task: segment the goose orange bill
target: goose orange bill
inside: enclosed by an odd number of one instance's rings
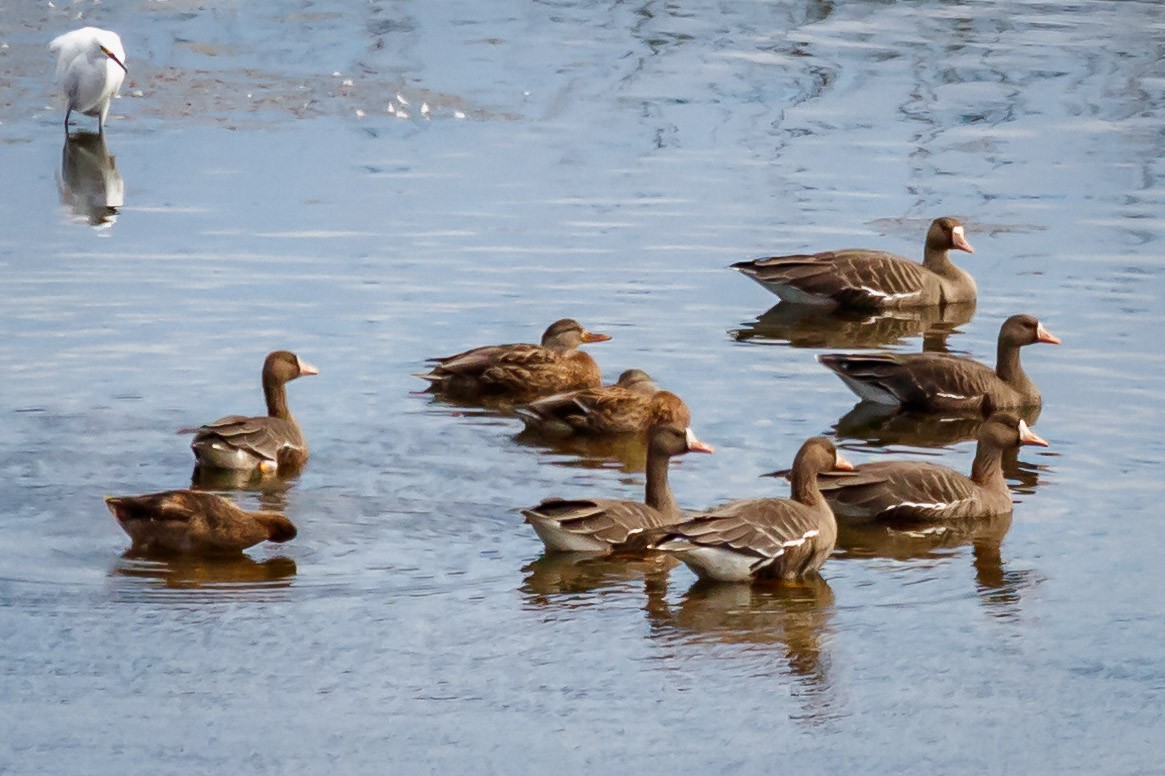
[[[836,455],[833,470],[842,471],[854,471],[855,468],[853,464],[846,459],[838,452]]]
[[[699,440],[696,436],[694,431],[690,427],[686,429],[687,449],[690,452],[708,453],[709,454],[714,453],[714,448],[710,445]]]
[[[319,370],[314,366],[296,357],[301,375],[319,375]]]
[[[1041,323],[1037,323],[1037,341],[1039,342],[1058,345],[1061,344],[1061,340],[1046,330]]]
[[[1031,431],[1024,420],[1020,419],[1018,428],[1020,439],[1020,443],[1026,445],[1034,445],[1048,447],[1049,443]]]
[[[964,228],[960,225],[955,227],[952,231],[952,239],[953,247],[969,253],[974,253],[974,249],[965,238]]]

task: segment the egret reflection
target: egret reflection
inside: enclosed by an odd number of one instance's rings
[[[119,210],[124,204],[125,187],[114,158],[109,152],[103,135],[92,133],[77,133],[66,137],[63,149],[61,166],[57,180],[61,204],[69,208],[76,220],[97,228],[109,228],[116,222]]]

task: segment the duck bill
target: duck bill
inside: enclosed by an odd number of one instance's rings
[[[586,343],[593,343],[607,341],[611,339],[611,336],[606,334],[584,331],[582,334],[582,341]]]
[[[708,444],[703,442],[697,438],[694,431],[690,427],[686,429],[687,449],[690,452],[706,453],[709,454],[714,453],[714,447]]]
[[[1044,328],[1042,324],[1037,324],[1037,342],[1057,345],[1061,344],[1061,340],[1057,337],[1053,335]]]
[[[320,371],[315,366],[296,357],[301,376],[318,375]]]
[[[846,459],[839,453],[837,453],[835,462],[833,468],[836,471],[847,471],[851,472],[855,470],[854,465]]]
[[[1048,442],[1031,431],[1024,420],[1020,419],[1019,424],[1020,445],[1033,445],[1046,447],[1050,446]]]
[[[961,226],[953,228],[952,235],[952,247],[970,253],[974,253],[974,249],[965,238],[964,228]]]
[[[128,70],[123,62],[111,51],[105,47],[101,47],[102,52],[110,59],[113,61],[128,75]]]

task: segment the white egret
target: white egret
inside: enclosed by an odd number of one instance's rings
[[[99,132],[103,133],[111,99],[116,95],[128,71],[125,65],[125,52],[120,37],[114,32],[93,27],[84,27],[56,37],[50,44],[49,50],[58,54],[57,77],[61,82],[68,102],[64,126],[67,133],[69,116],[73,110],[98,118]]]

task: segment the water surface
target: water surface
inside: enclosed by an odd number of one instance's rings
[[[0,223],[0,418],[0,651],[0,772],[103,773],[232,770],[259,772],[592,771],[618,763],[634,771],[1061,772],[1157,772],[1164,683],[1160,497],[1164,298],[1162,5],[1145,2],[659,4],[400,2],[353,6],[334,1],[216,6],[179,2],[6,8],[0,15]],[[730,498],[786,493],[782,482],[757,475],[786,466],[807,435],[838,432],[852,459],[911,453],[969,470],[972,443],[845,431],[856,398],[812,356],[836,348],[944,349],[992,361],[999,324],[1016,311],[1036,314],[1065,344],[1027,348],[1022,359],[1046,397],[1037,430],[1052,446],[1019,455],[1013,520],[970,536],[851,537],[812,586],[772,591],[699,586],[683,565],[548,558],[516,510],[549,495],[641,496],[636,463],[519,440],[517,420],[414,396],[423,359],[481,344],[535,339],[549,322],[568,315],[615,338],[590,348],[609,379],[638,366],[689,401],[697,431],[718,453],[678,462],[671,480],[682,505],[697,509]],[[178,428],[262,407],[257,375],[265,353],[291,348],[321,369],[288,392],[314,452],[305,473],[281,490],[235,494],[243,506],[281,508],[300,526],[299,539],[226,564],[132,559],[100,496],[186,486],[193,458]],[[878,247],[917,258],[931,218],[960,215],[976,254],[957,258],[979,281],[977,309],[956,319],[857,326],[788,320],[770,293],[725,267],[748,257],[846,247]],[[47,40],[84,22],[120,31],[131,75],[107,125],[106,154],[65,149]],[[120,184],[124,204],[94,217],[94,199]]]

